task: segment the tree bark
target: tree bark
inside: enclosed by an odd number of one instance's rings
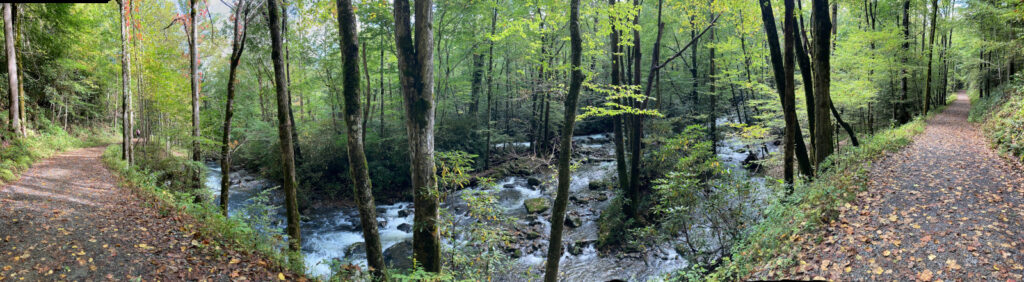
[[[235,89],[237,70],[244,50],[251,2],[244,0],[240,0],[235,2],[235,7],[233,25],[232,52],[229,61],[229,78],[227,84],[227,94],[225,106],[225,114],[223,126],[221,152],[221,181],[220,204],[222,215],[228,217],[229,187],[230,189],[231,143],[230,137],[231,127],[231,122],[233,115],[233,101],[235,97]]]
[[[120,16],[121,43],[122,87],[122,159],[131,164],[130,160],[132,143],[131,140],[131,124],[128,106],[131,95],[130,82],[130,54],[128,51],[128,23],[125,21],[128,19],[126,3],[122,1],[118,1]]]
[[[904,39],[902,46],[903,53],[901,56],[902,67],[901,84],[901,96],[897,104],[896,118],[899,124],[904,124],[910,121],[910,115],[907,106],[907,101],[909,97],[908,80],[908,71],[907,66],[910,49],[910,20],[909,16],[910,0],[903,1],[902,28]]]
[[[813,127],[812,132],[814,136],[814,163],[819,169],[821,164],[833,151],[832,135],[833,129],[830,113],[831,104],[830,91],[830,68],[831,34],[832,25],[829,15],[829,7],[828,0],[812,0],[812,11],[811,15],[813,38],[813,49],[814,55],[813,59],[814,79],[813,85],[815,98],[814,109],[816,123]]]
[[[198,64],[197,44],[196,17],[196,0],[190,0],[189,29],[189,48],[191,97],[192,143],[191,155],[194,162],[201,162],[200,131],[200,116],[199,93]],[[201,171],[192,172],[193,178],[193,185],[200,185],[201,181]]]
[[[269,29],[271,37],[271,52],[274,71],[275,87],[277,99],[278,134],[280,141],[284,177],[283,182],[287,220],[286,232],[289,237],[288,244],[292,257],[301,257],[296,255],[301,249],[301,238],[298,206],[297,201],[297,182],[295,172],[295,154],[292,137],[293,125],[290,119],[290,106],[291,102],[288,96],[285,65],[282,52],[283,46],[278,5],[277,1],[267,1],[269,24]]]
[[[559,261],[562,255],[562,234],[570,184],[570,161],[572,149],[571,145],[576,114],[576,109],[581,86],[584,78],[581,68],[582,41],[580,33],[579,20],[579,10],[580,0],[571,0],[569,25],[571,49],[571,73],[569,89],[565,102],[565,110],[559,151],[558,166],[558,186],[551,218],[551,232],[547,256],[547,261],[544,280],[548,282],[556,282],[558,278]]]
[[[411,161],[411,170],[415,209],[413,237],[414,258],[427,272],[439,272],[441,267],[440,250],[440,241],[438,227],[438,204],[434,157],[434,141],[435,107],[433,91],[434,84],[433,71],[433,5],[431,0],[419,0],[415,2],[415,31],[411,29],[410,8],[408,0],[394,0],[395,31],[400,80],[406,113],[406,123]]]
[[[358,33],[355,12],[352,5],[351,0],[337,0],[338,17],[342,54],[344,113],[346,128],[348,157],[353,185],[353,193],[359,210],[368,264],[372,270],[374,280],[381,281],[387,280],[378,227],[376,210],[364,147],[363,133],[365,129],[359,101],[360,79],[358,65],[359,51]]]
[[[932,88],[933,58],[933,54],[936,28],[937,24],[938,0],[932,0],[931,3],[932,8],[930,32],[927,55],[928,59],[927,72],[925,82],[924,103],[923,114],[927,114],[930,108],[932,93]]]

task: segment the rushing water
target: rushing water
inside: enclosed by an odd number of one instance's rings
[[[644,281],[658,278],[664,274],[687,266],[688,262],[667,242],[641,253],[629,254],[602,254],[594,247],[598,234],[597,219],[615,194],[607,189],[590,189],[590,182],[605,180],[614,173],[613,147],[606,134],[573,137],[578,147],[574,160],[580,164],[572,174],[570,189],[572,196],[567,211],[568,217],[579,218],[580,226],[565,228],[563,240],[567,248],[559,265],[564,278],[574,281],[604,281],[611,280]],[[556,185],[551,174],[539,174],[528,176],[513,176],[499,179],[494,187],[472,187],[466,189],[494,193],[505,213],[517,217],[515,247],[522,251],[508,280],[517,280],[527,273],[538,274],[543,265],[550,231],[549,210],[537,215],[528,214],[524,206],[524,201],[535,198],[553,199]],[[365,265],[365,252],[360,245],[363,241],[358,212],[355,208],[342,208],[305,215],[302,222],[303,248],[309,273],[316,276],[322,276],[330,273],[329,267],[322,262],[335,259]],[[378,219],[381,225],[380,234],[384,250],[403,248],[399,243],[411,240],[412,203],[402,202],[393,205],[378,205]],[[230,194],[229,210],[233,216],[253,202],[249,199],[273,184],[245,171],[231,173],[232,186]],[[733,138],[727,138],[719,144],[718,153],[724,164],[739,170],[749,148]],[[219,165],[208,162],[207,186],[210,192],[219,195],[221,174]],[[465,190],[454,193],[443,205],[459,217],[464,213],[466,204],[457,196]],[[282,227],[284,219],[282,208],[274,209],[275,226]],[[271,195],[271,203],[280,206],[283,202],[279,190]],[[541,181],[540,185],[530,185],[530,178]],[[541,235],[535,238],[526,238],[527,233]],[[514,143],[509,147],[517,147],[525,144]]]

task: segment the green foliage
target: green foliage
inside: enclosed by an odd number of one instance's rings
[[[728,256],[723,258],[719,266],[697,280],[721,281],[745,279],[755,271],[790,266],[795,262],[792,255],[796,253],[797,242],[811,240],[820,235],[818,231],[838,216],[838,208],[846,204],[867,188],[868,174],[872,161],[889,152],[894,152],[910,144],[914,136],[924,131],[925,124],[924,119],[919,117],[913,121],[900,127],[883,131],[867,138],[860,146],[831,156],[816,179],[810,182],[799,182],[794,185],[793,194],[788,197],[776,197],[765,204],[762,220],[748,228],[736,242]],[[680,279],[698,277],[693,270],[679,272],[675,278]],[[785,188],[776,186],[776,192]],[[772,184],[778,186],[783,184]]]
[[[1011,83],[1006,83],[992,90],[992,94],[984,98],[972,97],[972,105],[969,119],[973,122],[981,122],[983,131],[1000,153],[1013,156],[1019,160],[1024,160],[1024,111],[1024,83],[1018,75]]]
[[[170,173],[162,171],[151,171],[135,166],[130,166],[119,157],[120,153],[117,144],[107,147],[102,157],[106,166],[117,173],[125,186],[130,187],[136,195],[153,204],[162,213],[177,213],[191,217],[199,223],[193,231],[203,238],[210,238],[215,246],[222,246],[245,252],[256,252],[270,259],[279,268],[288,267],[292,272],[303,273],[302,265],[290,263],[283,248],[284,242],[279,232],[270,231],[257,225],[251,225],[240,217],[227,218],[221,215],[219,208],[204,201],[195,202],[195,194],[163,186],[159,175]],[[256,200],[258,204],[252,209],[244,211],[245,217],[253,216],[258,224],[269,226],[268,214],[272,208],[267,203],[266,193],[261,193]]]
[[[32,164],[39,160],[70,149],[96,145],[96,142],[106,142],[105,136],[109,136],[106,130],[99,128],[84,128],[78,129],[79,134],[74,135],[70,134],[62,128],[51,123],[46,118],[41,118],[36,121],[37,130],[29,131],[29,136],[24,138],[14,136],[14,134],[5,130],[0,138],[6,145],[0,145],[0,177],[0,183],[13,181],[17,179],[19,174],[30,168]]]

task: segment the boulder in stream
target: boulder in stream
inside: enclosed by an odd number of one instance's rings
[[[346,257],[349,257],[357,255],[365,255],[366,251],[366,246],[364,242],[357,242],[345,248],[345,253]]]
[[[576,228],[582,226],[582,221],[579,216],[577,216],[573,214],[567,214],[563,223],[567,226],[571,228]]]
[[[524,205],[528,213],[540,213],[545,211],[549,208],[549,203],[547,199],[543,198],[535,198],[529,199],[524,201]]]
[[[406,223],[403,223],[399,225],[398,224],[397,229],[404,232],[411,233],[412,229],[412,227],[410,224]]]
[[[408,269],[412,267],[413,244],[410,239],[396,244],[392,246],[383,252],[385,263],[395,269]]]

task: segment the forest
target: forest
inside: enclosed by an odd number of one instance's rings
[[[1020,76],[1024,3],[999,0],[222,0],[117,0],[104,3],[3,3],[4,67],[0,84],[0,280],[111,280],[483,281],[639,281],[801,279],[852,280],[1018,280],[1024,275],[1024,178],[1020,163],[1024,154],[1024,80]]]

